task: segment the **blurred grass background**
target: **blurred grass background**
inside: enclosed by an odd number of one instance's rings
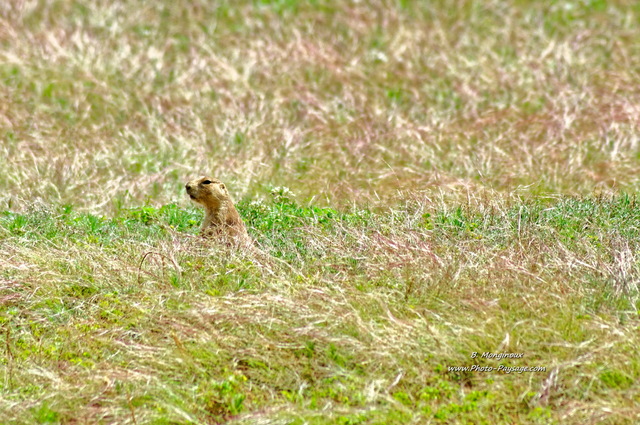
[[[212,173],[229,182],[240,198],[256,195],[265,185],[286,186],[303,197],[324,204],[392,205],[409,198],[426,201],[439,193],[454,199],[487,193],[493,196],[556,194],[581,195],[608,190],[634,192],[638,187],[638,6],[633,2],[576,1],[560,2],[363,2],[329,1],[222,2],[34,1],[7,2],[2,7],[0,82],[2,147],[0,199],[4,207],[29,204],[35,197],[107,214],[116,205],[135,206],[147,200],[160,205],[178,199],[183,181],[196,173]]]

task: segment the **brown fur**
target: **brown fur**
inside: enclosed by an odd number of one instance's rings
[[[220,180],[206,176],[203,176],[190,181],[185,185],[186,191],[194,202],[205,207],[205,217],[202,224],[201,231],[201,235],[204,237],[220,239],[230,242],[232,239],[239,243],[245,243],[250,241],[244,224],[237,210],[234,205],[226,187]]]

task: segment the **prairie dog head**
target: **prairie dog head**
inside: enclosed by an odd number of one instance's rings
[[[185,186],[187,194],[190,196],[191,200],[206,207],[219,207],[224,201],[228,201],[230,198],[227,188],[220,180],[207,176],[203,176],[190,181]]]

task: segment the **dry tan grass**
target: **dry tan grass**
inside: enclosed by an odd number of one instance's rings
[[[301,4],[280,13],[267,6],[194,3],[180,6],[160,2],[142,7],[123,1],[87,5],[70,1],[38,3],[12,2],[3,14],[2,122],[5,129],[3,203],[25,203],[36,197],[110,212],[114,199],[131,206],[150,198],[161,204],[176,199],[177,186],[187,174],[216,171],[222,178],[239,181],[241,195],[255,192],[265,182],[287,185],[300,193],[333,204],[347,201],[370,204],[394,202],[419,189],[432,194],[444,189],[452,198],[463,198],[466,187],[504,192],[587,194],[599,189],[634,190],[638,187],[637,96],[633,73],[635,33],[632,10],[622,3],[595,12],[586,6],[509,7],[497,1],[482,7],[463,1],[452,15],[445,5],[403,11],[384,1],[365,4],[334,3],[323,12]],[[35,176],[43,182],[37,194],[20,183]],[[569,19],[580,23],[569,31]]]

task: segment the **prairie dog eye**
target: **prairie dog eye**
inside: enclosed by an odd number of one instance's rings
[[[206,180],[201,183],[207,185],[212,183],[210,180]]]

